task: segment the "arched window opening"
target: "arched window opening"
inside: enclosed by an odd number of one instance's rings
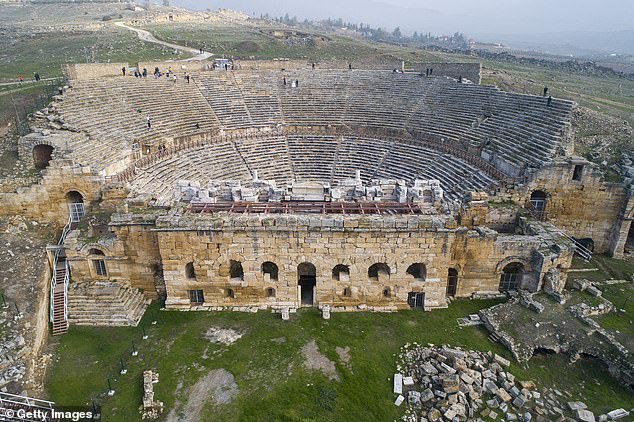
[[[33,156],[34,166],[37,169],[43,169],[49,166],[49,164],[52,158],[52,154],[54,149],[51,145],[41,144],[34,147],[32,152]]]
[[[505,266],[500,276],[499,291],[504,292],[514,290],[519,290],[524,270],[523,264],[515,262],[517,263],[511,263]]]
[[[236,298],[235,297],[235,293],[233,289],[226,289],[225,293],[225,297],[232,299]]]
[[[347,265],[339,264],[332,269],[332,276],[333,280],[343,282],[347,282],[349,279],[349,268]]]
[[[410,265],[406,271],[406,273],[412,276],[417,280],[420,281],[424,281],[426,277],[426,267],[424,264],[420,263],[415,263],[411,265]]]
[[[345,287],[343,291],[343,296],[346,297],[350,297],[352,296],[352,292],[350,287]]]
[[[371,281],[378,281],[385,280],[389,279],[390,269],[388,265],[384,263],[375,263],[368,268],[368,276]]]
[[[239,261],[231,260],[230,261],[230,279],[233,280],[243,280],[244,278],[244,273],[242,265]]]
[[[388,287],[384,287],[382,293],[383,297],[386,298],[390,298],[391,296],[391,289]]]
[[[196,276],[193,262],[190,262],[185,265],[185,275],[187,279],[194,280],[196,279]]]
[[[88,250],[88,255],[96,255],[105,256],[105,254],[104,252],[100,250],[95,248],[92,248]]]
[[[278,266],[274,263],[267,261],[262,264],[261,269],[265,279],[265,281],[277,281],[278,279]]]
[[[274,288],[269,288],[265,289],[266,298],[275,298],[276,296],[276,292]]]

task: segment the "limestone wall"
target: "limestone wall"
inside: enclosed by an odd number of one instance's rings
[[[598,170],[585,160],[570,160],[566,162],[554,164],[541,170],[528,184],[525,188],[518,190],[519,197],[517,203],[529,203],[531,193],[539,189],[547,194],[545,213],[547,220],[563,230],[568,234],[580,238],[593,238],[596,252],[608,252],[613,242],[613,232],[620,223],[624,205],[628,198],[624,186],[620,184],[604,182]],[[572,180],[575,165],[584,165],[581,177],[579,181]]]
[[[116,226],[112,228],[113,235],[97,239],[83,236],[79,230],[71,231],[65,243],[67,259],[71,267],[73,282],[106,281],[126,281],[133,287],[142,289],[145,296],[153,299],[157,297],[157,290],[162,290],[162,283],[157,283],[160,278],[160,258],[156,233],[150,230],[151,226],[137,223],[124,226]],[[106,275],[97,275],[94,260],[104,260],[106,269]],[[95,249],[103,252],[103,257],[90,252]]]
[[[459,79],[461,76],[477,84],[481,83],[481,63],[444,63],[436,62],[434,63],[416,63],[412,65],[412,71],[425,73],[427,69],[433,69],[432,76],[447,76],[452,78]]]
[[[66,196],[67,192],[76,191],[82,195],[86,207],[99,198],[99,194],[104,178],[92,174],[90,168],[74,164],[69,160],[53,160],[49,167],[42,171],[43,178],[39,183],[31,186],[18,188],[14,193],[0,193],[0,215],[12,215],[19,214],[29,218],[44,222],[55,222],[63,226],[67,221],[69,216],[68,203]]]
[[[87,80],[104,77],[122,76],[122,67],[129,67],[129,63],[88,63],[86,64],[64,64],[62,68],[63,73],[66,79],[75,80]]]
[[[500,274],[506,263],[520,262],[526,265],[523,286],[537,288],[542,268],[534,268],[531,261],[543,241],[537,236],[500,236],[492,230],[444,229],[435,218],[415,216],[386,217],[322,216],[271,216],[209,217],[198,216],[195,220],[159,221],[157,230],[169,307],[190,308],[187,290],[204,290],[205,306],[256,306],[267,307],[298,306],[298,266],[307,261],[316,267],[315,304],[352,309],[359,305],[380,309],[407,308],[408,292],[425,292],[425,308],[446,306],[447,269],[455,268],[460,276],[456,296],[468,297],[475,292],[492,293],[498,290]],[[367,269],[376,262],[389,265],[390,273],[370,280]],[[279,268],[278,280],[272,280],[263,274],[261,265],[267,261],[275,263]],[[241,263],[244,273],[243,279],[230,279],[229,270],[230,259]],[[426,266],[425,279],[416,279],[407,272],[409,266],[420,262]],[[349,278],[344,281],[333,278],[332,269],[340,263],[349,267]],[[185,269],[188,262],[193,262],[195,277],[189,279]],[[275,297],[266,297],[266,288],[275,288]]]

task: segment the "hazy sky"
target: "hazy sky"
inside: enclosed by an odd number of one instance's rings
[[[430,31],[436,33],[448,33],[459,31],[472,35],[485,34],[528,34],[573,31],[617,31],[634,29],[634,0],[407,0],[265,0],[213,0],[209,1],[175,0],[172,4],[199,9],[223,7],[255,14],[266,13],[277,16],[286,13],[302,18],[317,19],[331,17],[341,17],[348,21],[370,23],[374,26],[392,28],[397,25],[407,31]]]

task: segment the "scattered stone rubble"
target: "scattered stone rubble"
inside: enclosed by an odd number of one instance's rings
[[[159,373],[151,370],[147,370],[143,372],[143,386],[144,390],[142,410],[142,419],[144,420],[148,419],[153,420],[158,419],[163,412],[164,408],[163,402],[154,400],[153,384],[158,383],[159,379]]]
[[[538,389],[532,381],[519,381],[507,370],[511,363],[506,359],[491,352],[484,353],[445,346],[422,346],[415,343],[405,345],[401,351],[394,380],[395,405],[400,406],[406,402],[406,409],[403,421],[476,421],[493,420],[516,421],[559,421],[572,420],[593,422],[597,419],[584,403],[570,400],[570,394],[551,389]],[[598,421],[614,420],[627,417],[629,411],[618,409],[606,415],[599,416]]]

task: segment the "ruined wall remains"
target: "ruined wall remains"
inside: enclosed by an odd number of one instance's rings
[[[413,71],[418,72],[425,73],[427,69],[432,69],[432,76],[447,76],[458,80],[461,77],[477,84],[481,83],[481,63],[442,63],[438,62],[436,63],[415,63],[411,66]]]
[[[626,192],[627,199],[623,205],[621,214],[614,227],[610,240],[610,254],[616,257],[623,257],[625,252],[625,247],[628,240],[628,237],[632,230],[632,221],[634,221],[634,193],[629,187]]]
[[[88,80],[97,78],[118,76],[122,75],[121,67],[129,67],[129,63],[89,63],[85,64],[64,64],[61,68],[66,79],[73,80]]]
[[[14,193],[0,193],[0,215],[14,215],[18,214],[42,222],[55,222],[61,225],[65,225],[69,217],[68,200],[66,196],[69,192],[75,191],[82,195],[85,207],[99,198],[101,188],[103,184],[103,177],[93,175],[89,167],[73,164],[71,160],[54,160],[42,173],[42,180],[37,184],[31,186],[18,188]]]
[[[306,262],[313,264],[316,270],[315,304],[351,310],[360,305],[380,310],[406,308],[409,291],[425,293],[425,308],[446,307],[447,276],[449,267],[457,270],[459,279],[456,296],[468,297],[474,293],[493,293],[498,291],[500,274],[507,263],[521,262],[525,269],[522,285],[535,290],[540,284],[540,278],[550,267],[551,262],[534,261],[544,240],[537,236],[501,236],[489,229],[446,229],[438,218],[418,216],[381,217],[329,216],[229,216],[187,215],[183,217],[163,217],[157,221],[157,237],[167,292],[167,306],[175,308],[191,308],[187,290],[203,290],[205,306],[223,306],[296,307],[299,301],[298,266]],[[389,266],[389,272],[370,278],[368,268],[377,262]],[[276,264],[278,269],[277,280],[263,273],[262,264],[267,261]],[[231,260],[242,265],[243,277],[231,277]],[[411,264],[424,264],[424,276],[408,274]],[[349,273],[338,278],[332,275],[336,265],[347,265]],[[130,237],[126,242],[128,250],[139,250],[143,247]],[[571,254],[562,254],[562,260],[569,262]],[[188,262],[193,264],[193,272],[186,269]],[[274,289],[275,293],[271,296],[266,289]],[[561,261],[553,260],[551,265],[559,265]]]
[[[568,234],[580,238],[593,238],[595,251],[601,253],[608,252],[613,242],[613,233],[620,220],[627,197],[625,189],[622,184],[604,182],[601,175],[589,162],[581,159],[557,163],[540,170],[524,189],[517,190],[520,195],[517,199],[517,203],[529,203],[532,192],[543,191],[546,195],[545,216],[547,220],[563,230]],[[574,180],[575,166],[582,166],[582,170],[576,169],[580,173],[579,180]]]
[[[111,235],[101,236],[91,236],[84,231],[75,230],[70,233],[65,243],[67,259],[71,267],[73,281],[77,282],[100,281],[127,281],[131,286],[142,290],[146,298],[157,298],[164,288],[160,282],[161,261],[156,233],[151,230],[152,226],[143,220],[143,216],[138,216],[125,225],[114,225],[110,227]],[[106,274],[98,275],[95,264],[95,260],[103,260],[105,264]],[[95,251],[102,252],[95,255]]]

